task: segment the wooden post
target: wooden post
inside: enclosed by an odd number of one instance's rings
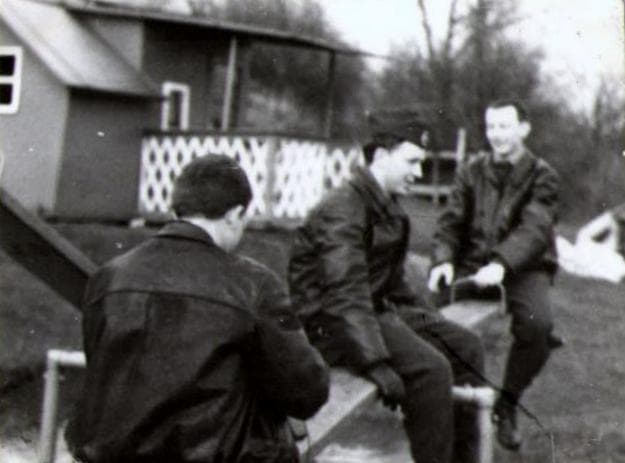
[[[336,53],[330,50],[329,54],[328,77],[326,89],[326,94],[325,115],[323,123],[323,135],[328,139],[331,135],[332,126],[333,122],[335,81],[336,81],[335,71],[336,65]]]
[[[466,160],[466,130],[463,128],[459,128],[457,133],[456,158],[456,172]]]
[[[275,202],[276,167],[278,159],[278,151],[280,148],[280,138],[277,136],[270,136],[268,139],[268,149],[266,161],[267,177],[266,188],[264,192],[263,199],[266,209],[264,220],[268,223],[275,223],[274,208]]]
[[[431,151],[432,167],[432,174],[433,196],[433,202],[437,207],[440,203],[440,157],[438,151]]]
[[[0,187],[0,248],[13,259],[42,281],[77,308],[81,307],[83,293],[89,277],[96,271],[97,267],[89,258],[45,221],[24,209],[8,192]]]
[[[232,35],[230,42],[227,71],[226,76],[221,122],[221,130],[226,131],[230,128],[230,124],[232,112],[232,108],[234,92],[234,85],[236,81],[237,57],[237,37]]]

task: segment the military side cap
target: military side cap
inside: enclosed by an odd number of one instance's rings
[[[378,110],[367,113],[368,128],[370,136],[374,138],[381,136],[394,136],[399,138],[416,144],[425,149],[431,149],[433,144],[432,135],[429,125],[425,121],[423,117],[415,109],[389,109],[385,110]]]

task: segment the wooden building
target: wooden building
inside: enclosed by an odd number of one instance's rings
[[[159,134],[226,135],[236,133],[238,108],[241,92],[245,89],[250,45],[257,41],[328,52],[329,68],[325,125],[319,131],[326,134],[332,121],[332,88],[334,65],[337,54],[355,54],[359,51],[339,47],[319,39],[301,37],[285,32],[222,22],[180,14],[142,10],[90,1],[2,0],[0,11],[0,147],[5,160],[0,184],[29,209],[39,211],[43,216],[71,220],[127,220],[141,213],[140,195],[142,166],[147,134],[152,137]]]

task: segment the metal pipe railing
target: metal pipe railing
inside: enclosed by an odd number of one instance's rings
[[[67,367],[84,368],[86,365],[86,358],[83,352],[79,351],[66,351],[53,349],[48,351],[47,355],[43,404],[41,422],[41,427],[39,453],[39,459],[40,463],[54,463],[56,453],[57,431],[58,400],[60,371],[60,367]]]
[[[494,390],[488,387],[454,386],[452,392],[454,400],[467,403],[471,403],[477,406],[477,422],[479,433],[478,461],[481,463],[493,463],[493,427],[491,417],[496,395]]]
[[[48,351],[47,356],[40,439],[39,463],[54,463],[56,454],[59,382],[60,378],[60,367],[86,368],[86,358],[83,351],[68,351],[52,349]],[[452,390],[452,395],[455,400],[462,402],[475,404],[478,408],[476,417],[479,431],[479,463],[493,463],[493,447],[491,413],[495,398],[495,391],[488,387],[454,386]]]

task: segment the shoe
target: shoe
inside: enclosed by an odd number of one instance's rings
[[[493,414],[493,420],[497,426],[496,438],[501,446],[511,451],[518,451],[522,443],[522,439],[517,427],[516,410],[516,406],[512,404],[499,400],[495,406]]]
[[[562,347],[566,345],[566,343],[565,339],[560,336],[559,335],[554,333],[550,333],[548,336],[547,340],[547,344],[550,350],[554,350]]]

